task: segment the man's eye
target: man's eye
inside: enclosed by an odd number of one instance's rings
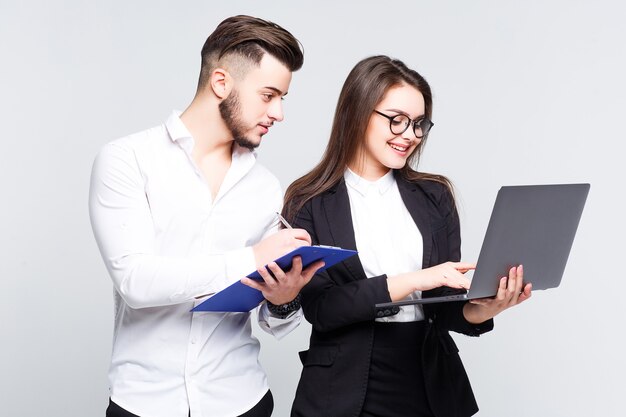
[[[263,94],[262,96],[264,100],[265,101],[269,102],[273,98],[273,94]]]

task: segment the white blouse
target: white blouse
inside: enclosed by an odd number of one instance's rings
[[[422,269],[423,243],[421,234],[403,202],[392,170],[374,182],[361,178],[348,168],[343,175],[346,181],[357,248],[360,260],[368,278],[385,274],[392,276]],[[375,319],[384,322],[406,322],[424,320],[424,314],[421,305],[403,306],[397,315]],[[408,300],[421,298],[421,291],[417,291],[404,298]]]

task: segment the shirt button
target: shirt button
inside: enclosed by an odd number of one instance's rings
[[[193,344],[197,343],[196,342],[196,340],[195,339],[191,339],[190,343]]]

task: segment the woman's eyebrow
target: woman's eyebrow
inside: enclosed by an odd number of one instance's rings
[[[402,110],[394,108],[388,108],[384,110],[386,111],[393,112],[404,115],[410,118],[412,117],[409,114]],[[426,115],[423,114],[419,115],[414,118],[411,119],[416,120],[417,120],[425,116]]]

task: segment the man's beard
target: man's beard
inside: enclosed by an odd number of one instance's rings
[[[219,104],[219,111],[227,127],[230,131],[236,144],[248,149],[253,150],[259,145],[259,143],[255,143],[245,136],[246,127],[244,123],[241,119],[241,109],[238,94],[234,88],[229,96]]]

